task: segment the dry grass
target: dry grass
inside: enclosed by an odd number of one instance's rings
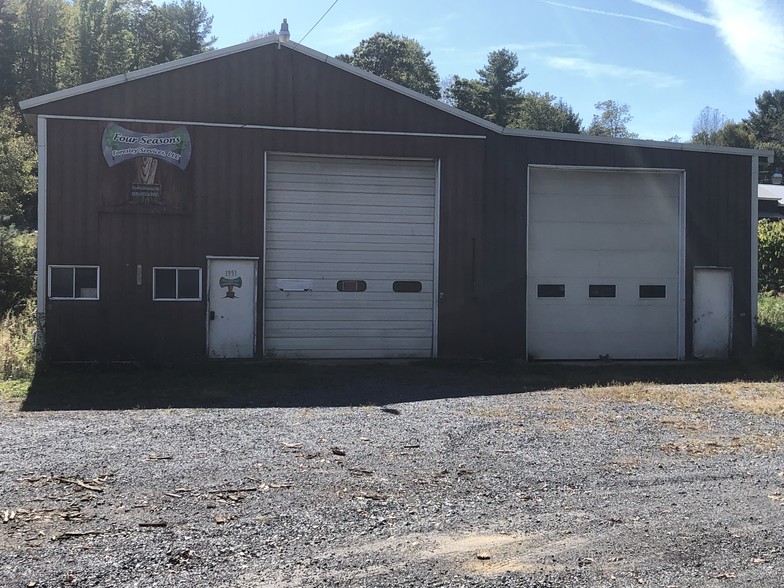
[[[784,417],[784,382],[749,382],[737,381],[723,384],[683,385],[664,385],[642,382],[585,388],[587,393],[599,399],[633,404],[644,403],[654,404],[676,409],[689,413],[700,412],[704,409],[719,406],[743,413],[781,417]]]
[[[33,338],[36,328],[36,319],[35,304],[34,300],[29,300],[20,312],[15,314],[7,313],[0,321],[0,380],[30,380],[35,372],[35,354],[33,344]]]
[[[766,453],[778,451],[784,442],[784,435],[767,435],[758,433],[741,436],[708,438],[691,438],[676,442],[672,442],[661,445],[660,449],[668,454],[679,453],[701,456],[711,456],[723,454],[737,453],[745,449],[749,449],[757,453]]]

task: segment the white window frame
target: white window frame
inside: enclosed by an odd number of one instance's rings
[[[152,300],[158,302],[186,302],[201,301],[203,297],[202,274],[202,267],[178,266],[154,266],[152,269]],[[156,278],[157,270],[175,270],[175,298],[155,298],[156,288]],[[198,271],[198,276],[199,290],[198,297],[194,298],[179,297],[179,270]]]
[[[48,266],[47,277],[47,290],[48,298],[52,300],[65,300],[94,301],[100,299],[100,266],[94,265],[77,265],[57,264]],[[75,273],[77,269],[96,269],[96,293],[95,297],[84,297],[76,296]],[[72,273],[72,296],[52,296],[52,281],[51,277],[53,268],[58,269],[70,269]]]

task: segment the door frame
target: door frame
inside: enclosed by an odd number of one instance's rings
[[[229,260],[244,261],[254,261],[254,288],[253,311],[253,356],[255,359],[257,352],[258,330],[257,316],[258,312],[259,266],[259,256],[216,256],[206,255],[206,262],[207,269],[206,274],[207,278],[206,296],[205,331],[205,354],[207,358],[214,359],[219,358],[210,358],[210,315],[211,293],[210,289],[211,279],[211,269],[213,260],[227,261]]]
[[[591,166],[540,164],[529,164],[526,171],[525,186],[526,202],[525,233],[525,278],[524,297],[525,317],[523,326],[523,341],[526,361],[530,361],[528,357],[528,321],[530,302],[528,294],[529,278],[528,265],[530,246],[530,202],[531,172],[535,169],[613,173],[624,173],[675,174],[679,175],[678,216],[678,263],[677,338],[677,360],[682,361],[686,359],[686,331],[685,327],[686,313],[686,170],[681,168],[654,168],[632,167]]]

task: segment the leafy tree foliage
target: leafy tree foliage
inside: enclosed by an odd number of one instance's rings
[[[526,92],[521,102],[517,118],[513,126],[527,129],[558,132],[575,133],[581,133],[582,121],[570,106],[561,99],[548,93]]]
[[[35,291],[36,265],[36,234],[21,232],[12,226],[0,226],[0,318],[8,311],[19,311],[24,305],[25,300],[31,298]]]
[[[16,84],[14,68],[16,63],[17,47],[15,24],[17,19],[7,0],[0,0],[0,101],[14,95]]]
[[[764,149],[772,149],[775,153],[775,159],[773,164],[760,163],[760,182],[769,182],[771,174],[776,170],[781,170],[784,163],[784,91],[778,90],[765,91],[755,99],[756,109],[749,112],[749,117],[742,120],[754,140],[754,147]]]
[[[600,112],[594,115],[591,124],[587,130],[587,134],[591,135],[620,138],[634,139],[638,138],[638,134],[631,132],[627,126],[633,118],[630,114],[630,108],[628,104],[620,104],[611,99],[595,103],[595,108]]]
[[[37,165],[37,156],[34,140],[30,135],[24,132],[21,118],[13,106],[6,104],[0,111],[0,225],[14,224],[23,227],[33,228],[36,222],[35,199],[37,183],[34,173]]]
[[[21,98],[48,93],[67,85],[68,81],[62,66],[66,55],[68,41],[70,37],[67,33],[74,7],[64,0],[16,0],[16,38],[19,51],[15,69],[17,84],[16,98]]]
[[[358,46],[353,49],[350,55],[345,54],[337,55],[336,58],[374,74],[436,99],[440,98],[439,78],[433,63],[429,58],[430,52],[426,52],[419,42],[404,36],[397,35],[391,33],[377,33],[368,39],[362,40]]]
[[[756,109],[749,112],[749,117],[744,121],[758,142],[784,142],[784,91],[780,90],[765,91],[755,99]]]
[[[769,292],[784,293],[784,222],[766,219],[761,219],[758,225],[758,246],[759,274],[758,286],[760,292]]]
[[[716,136],[716,144],[721,146],[730,147],[751,148],[755,148],[753,136],[746,125],[729,120],[724,126],[717,131]]]
[[[518,84],[528,76],[523,67],[518,70],[519,62],[517,55],[507,49],[503,48],[489,53],[487,64],[477,71],[479,79],[467,79],[453,76],[446,92],[446,101],[453,106],[502,126],[508,126],[518,119],[524,95]]]

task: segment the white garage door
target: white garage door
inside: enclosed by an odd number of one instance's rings
[[[528,355],[534,359],[678,359],[678,330],[680,246],[679,210],[681,174],[674,172],[531,168],[529,174],[527,325]]]
[[[268,356],[286,358],[368,358],[431,357],[434,352],[434,301],[436,168],[435,161],[368,159],[288,155],[269,155],[267,161],[265,292],[265,351]]]

